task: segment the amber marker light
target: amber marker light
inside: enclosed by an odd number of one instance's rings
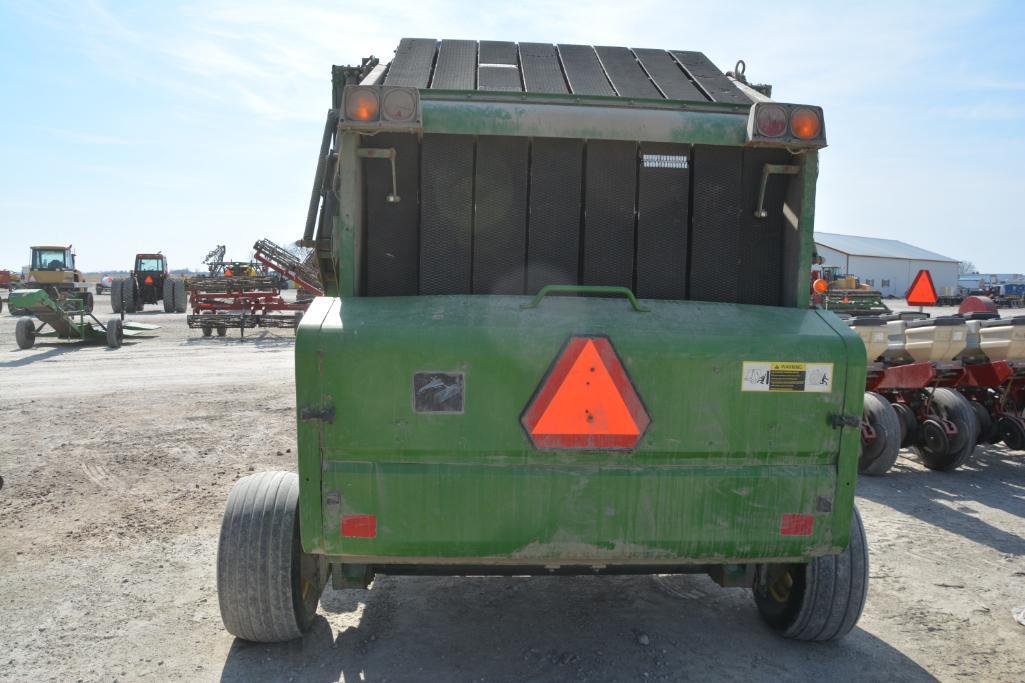
[[[821,131],[821,122],[817,114],[814,110],[802,107],[794,110],[791,115],[790,122],[791,131],[794,136],[803,140],[809,140],[818,137]]]
[[[368,89],[357,89],[349,92],[346,107],[346,118],[350,120],[365,122],[374,121],[378,119],[380,106],[378,96],[375,91]]]
[[[826,280],[819,278],[814,281],[813,285],[813,289],[815,293],[820,294],[825,294],[828,290],[828,284]]]

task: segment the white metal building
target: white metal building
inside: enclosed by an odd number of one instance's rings
[[[928,269],[939,295],[953,295],[957,293],[959,261],[897,240],[816,232],[814,237],[817,253],[824,258],[824,265],[839,267],[843,273],[857,276],[865,283],[887,296],[903,297],[920,269]]]

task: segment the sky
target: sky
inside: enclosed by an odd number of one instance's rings
[[[749,80],[773,84],[775,100],[822,105],[830,144],[822,153],[815,226],[822,231],[898,239],[975,265],[983,272],[1025,272],[1025,48],[1025,3],[1015,2],[647,2],[389,2],[386,11],[366,2],[280,3],[245,0],[146,3],[89,1],[0,2],[0,268],[21,268],[33,243],[74,244],[83,271],[127,269],[135,252],[162,250],[173,268],[196,267],[216,244],[227,244],[229,258],[247,259],[254,241],[265,237],[284,244],[301,237],[325,114],[330,104],[330,67],[373,54],[387,61],[402,36],[622,45],[703,51],[724,71],[744,58]]]

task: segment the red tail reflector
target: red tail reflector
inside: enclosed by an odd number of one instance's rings
[[[813,532],[813,528],[815,519],[813,515],[807,514],[784,514],[781,519],[780,534],[786,536],[811,536]]]
[[[572,337],[521,418],[521,422],[536,447],[543,449],[634,449],[650,423],[650,419],[609,340],[603,337]]]
[[[374,538],[377,534],[377,521],[375,515],[343,515],[341,519],[340,532],[342,537],[357,538]]]
[[[151,276],[147,276],[144,280],[144,283],[147,284],[153,284],[153,279]]]

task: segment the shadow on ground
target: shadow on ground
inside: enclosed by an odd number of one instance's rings
[[[356,624],[334,634],[328,620],[320,615],[306,639],[277,646],[234,641],[222,672],[222,681],[273,681],[287,679],[310,681],[543,681],[810,680],[934,680],[908,657],[860,628],[838,643],[800,643],[783,640],[761,623],[748,590],[720,588],[704,576],[633,576],[510,578],[450,577],[378,577],[371,591],[326,591],[321,609]]]
[[[1025,538],[1002,530],[981,519],[971,506],[977,503],[1025,519],[1025,453],[1012,451],[1002,446],[979,446],[966,466],[951,472],[940,472],[915,468],[900,463],[883,477],[860,477],[858,484],[858,495],[975,542],[985,544],[1002,553],[1025,555]]]

